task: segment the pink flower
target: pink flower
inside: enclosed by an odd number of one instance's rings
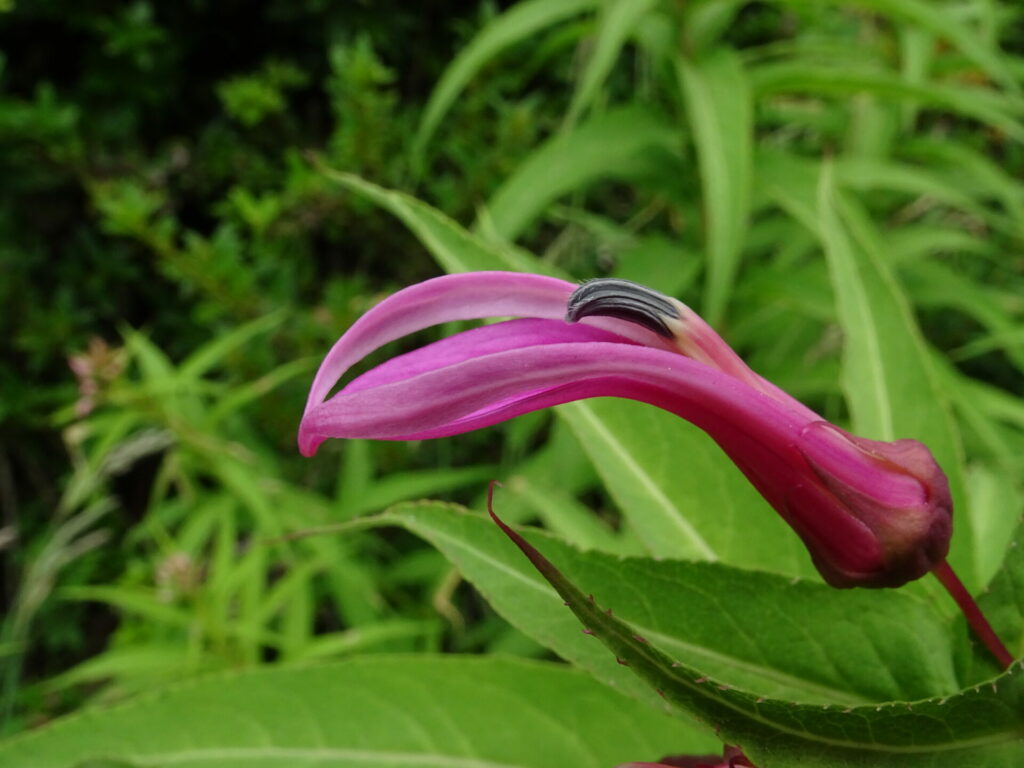
[[[879,442],[856,437],[831,424],[752,371],[702,319],[680,302],[624,280],[594,280],[579,287],[559,279],[519,273],[479,272],[436,278],[401,290],[366,313],[335,343],[315,377],[299,431],[299,449],[309,457],[326,438],[424,439],[448,436],[488,426],[527,412],[587,397],[616,396],[647,402],[689,420],[711,436],[803,540],[823,578],[833,586],[895,587],[923,575],[945,559],[951,533],[951,502],[946,478],[925,446],[914,440]],[[423,328],[449,321],[508,316],[521,318],[470,330],[390,360],[349,382],[335,395],[327,397],[349,367],[384,344]]]

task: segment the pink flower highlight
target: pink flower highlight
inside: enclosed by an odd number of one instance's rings
[[[926,447],[913,439],[885,443],[858,438],[829,423],[747,367],[739,357],[692,309],[642,286],[617,280],[596,280],[581,287],[549,277],[505,272],[479,272],[436,278],[399,291],[366,313],[334,345],[316,375],[299,430],[299,450],[309,457],[326,438],[424,439],[448,436],[488,426],[534,410],[588,397],[613,396],[643,401],[687,419],[708,433],[803,540],[824,580],[835,587],[895,587],[923,575],[945,559],[951,534],[952,503],[945,477]],[[392,359],[351,381],[332,397],[329,393],[351,366],[382,345],[420,329],[448,321],[510,316],[519,318],[467,331]]]

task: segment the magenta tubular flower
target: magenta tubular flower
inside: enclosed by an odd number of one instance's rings
[[[553,278],[518,273],[482,272],[436,278],[399,291],[366,313],[335,343],[315,377],[299,431],[299,450],[309,457],[326,438],[422,439],[448,436],[492,425],[524,413],[583,398],[613,396],[643,401],[676,414],[706,431],[803,540],[823,578],[833,586],[895,587],[925,574],[946,558],[951,531],[951,501],[946,478],[925,446],[914,440],[879,442],[856,437],[831,424],[753,372],[703,320],[680,302],[624,280],[597,280],[578,286]],[[327,397],[348,368],[382,345],[420,329],[448,321],[509,316],[520,318],[470,330],[384,362]]]

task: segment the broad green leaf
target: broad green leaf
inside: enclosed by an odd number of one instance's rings
[[[964,492],[962,449],[958,430],[952,418],[949,398],[931,364],[931,355],[916,324],[903,291],[887,265],[880,236],[874,230],[867,215],[837,194],[827,166],[822,174],[818,196],[821,235],[831,275],[838,320],[844,334],[842,384],[851,412],[854,432],[867,438],[886,440],[913,438],[926,444],[948,476],[955,509],[964,517],[970,514]],[[973,527],[960,524],[951,543],[950,561],[970,590],[975,591],[980,585],[974,563]]]
[[[595,37],[587,60],[572,98],[565,121],[565,126],[570,129],[585,111],[590,107],[619,56],[626,41],[638,22],[657,4],[657,0],[605,0],[600,6]]]
[[[602,477],[606,487],[641,540],[654,556],[706,560],[768,570],[788,575],[816,575],[801,542],[707,435],[678,417],[641,403],[599,399],[560,406],[557,411],[569,424]]]
[[[528,0],[517,4],[488,24],[450,63],[431,94],[413,142],[412,152],[414,165],[420,165],[427,144],[446,113],[469,82],[488,61],[510,46],[533,37],[545,29],[565,20],[596,8],[600,5],[600,0]]]
[[[581,589],[521,535],[501,524],[503,529],[581,621],[614,654],[619,664],[628,666],[672,705],[707,722],[726,743],[738,744],[762,768],[790,766],[842,766],[872,768],[945,765],[982,766],[1006,765],[1024,759],[1024,664],[1017,662],[1005,673],[983,685],[939,698],[857,706],[801,704],[737,689],[720,678],[703,674],[688,661],[675,660],[663,650],[662,638],[641,636],[635,626],[622,620]]]
[[[956,689],[950,644],[943,626],[920,602],[897,591],[835,590],[826,586],[715,564],[619,557],[601,552],[581,552],[552,536],[531,531],[527,538],[546,552],[575,584],[633,627],[632,631],[701,673],[734,687],[796,701],[852,705],[953,693]],[[509,544],[489,519],[441,504],[401,505],[378,517],[361,521],[362,525],[394,524],[404,527],[435,545],[508,621],[529,636],[614,687],[654,703],[658,700],[579,627],[552,590]]]
[[[1024,465],[1024,434],[993,411],[993,403],[989,396],[998,392],[1000,399],[1006,395],[990,385],[984,385],[955,370],[946,360],[945,374],[950,379],[953,402],[958,418],[962,425],[965,445],[969,445],[971,455],[999,467],[1002,478],[1020,488],[1018,469]],[[1016,508],[1008,508],[1003,514],[1016,514]]]
[[[715,324],[724,317],[742,252],[750,206],[752,175],[753,105],[747,77],[739,57],[727,49],[721,48],[694,63],[679,59],[678,74],[686,104],[687,117],[694,135],[702,183],[707,255],[707,271],[704,313],[710,323]]]
[[[556,134],[519,165],[516,170],[493,194],[485,208],[488,229],[504,240],[513,241],[557,199],[602,179],[622,179],[636,182],[655,177],[675,176],[685,173],[678,155],[679,138],[677,130],[654,112],[640,107],[623,107],[591,118],[568,133]]]
[[[323,768],[560,768],[567,766],[610,766],[630,760],[655,760],[668,753],[712,751],[715,741],[562,665],[511,659],[425,656],[366,657],[340,663],[229,674],[186,683],[109,709],[84,712],[0,744],[0,768],[79,768],[86,765],[115,765],[119,768],[186,766],[193,768],[264,768],[308,766]]]

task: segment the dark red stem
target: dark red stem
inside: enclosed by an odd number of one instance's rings
[[[1014,658],[1007,649],[989,623],[973,598],[964,586],[949,564],[945,560],[932,570],[938,579],[955,601],[963,613],[968,623],[976,635],[993,655],[1004,670],[1008,668],[1014,662]]]

